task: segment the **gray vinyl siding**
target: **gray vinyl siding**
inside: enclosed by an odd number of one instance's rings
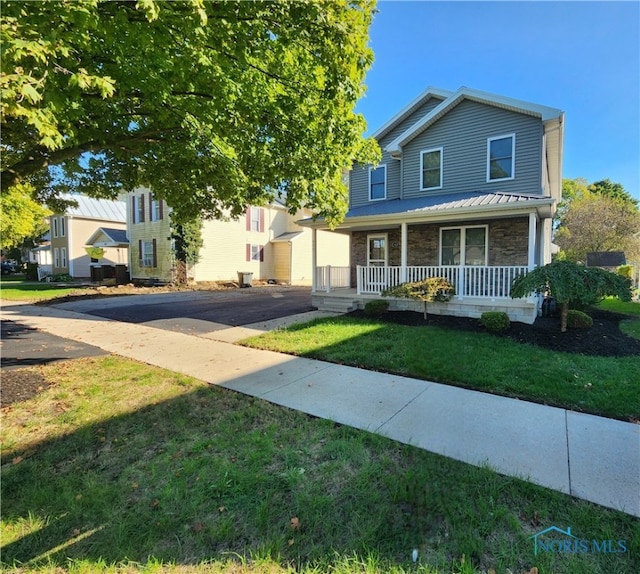
[[[442,102],[442,99],[431,97],[412,114],[406,118],[380,139],[379,144],[383,151],[381,164],[387,164],[387,199],[396,199],[401,197],[400,174],[400,161],[392,158],[383,148],[397,137],[403,133]],[[356,165],[350,172],[350,207],[357,207],[369,202],[369,166]]]
[[[540,120],[534,117],[475,102],[465,100],[405,146],[403,150],[404,198],[419,197],[429,193],[443,193],[477,191],[493,192],[501,191],[542,194],[541,184],[542,126]],[[487,151],[487,138],[513,133],[516,138],[515,161],[515,179],[488,183],[486,179]],[[420,151],[428,148],[443,147],[443,188],[436,191],[420,191]]]

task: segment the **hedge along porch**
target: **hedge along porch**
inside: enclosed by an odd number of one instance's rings
[[[363,306],[366,300],[379,297],[384,289],[409,281],[416,281],[431,277],[445,277],[455,286],[456,295],[450,302],[430,304],[430,312],[478,318],[486,310],[499,310],[507,312],[512,320],[533,323],[538,313],[539,300],[535,297],[511,300],[509,287],[515,277],[551,260],[550,234],[553,199],[517,194],[475,194],[462,196],[433,198],[419,203],[403,201],[386,202],[374,206],[379,213],[371,213],[371,208],[351,210],[337,231],[350,234],[351,265],[349,269],[325,266],[316,268],[313,287],[313,303],[320,309],[345,310]],[[391,309],[421,309],[420,304],[405,300],[391,300]],[[306,221],[306,225],[316,228],[322,223]],[[318,244],[314,237],[314,250]]]

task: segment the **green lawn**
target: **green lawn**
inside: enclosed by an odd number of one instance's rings
[[[3,407],[2,444],[2,515],[0,521],[3,571],[89,574],[95,572],[271,574],[383,574],[388,573],[461,574],[538,572],[542,574],[587,573],[620,574],[640,571],[640,522],[632,517],[483,469],[450,460],[385,438],[285,409],[255,398],[209,386],[188,377],[116,357],[101,357],[3,373],[3,385],[31,382],[38,395]],[[624,541],[626,553],[534,554],[532,535],[554,525],[585,539]],[[410,561],[413,548],[419,550],[417,563]]]
[[[0,281],[0,299],[8,301],[26,301],[33,302],[53,299],[82,291],[83,287],[79,286],[61,287],[51,283],[32,281],[26,281],[22,276],[4,276]]]
[[[640,357],[609,358],[562,353],[516,342],[489,334],[454,331],[433,326],[409,327],[372,319],[361,319],[341,316],[318,320],[269,333],[243,341],[245,345],[370,369],[435,381],[621,419],[638,419],[640,415]],[[636,322],[628,327],[632,333],[638,330]]]
[[[640,301],[633,301],[625,302],[615,298],[611,297],[603,300],[596,306],[601,309],[629,315],[640,316]]]

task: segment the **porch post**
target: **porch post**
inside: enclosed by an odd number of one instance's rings
[[[528,269],[533,270],[535,266],[535,250],[536,246],[537,224],[537,219],[536,214],[533,212],[529,214],[529,225],[528,248]]]
[[[312,270],[312,292],[315,293],[317,285],[317,232],[316,228],[312,228],[312,252],[311,256]]]
[[[401,283],[407,282],[407,263],[408,255],[407,257],[408,245],[408,227],[406,222],[401,222],[401,262],[400,279]]]

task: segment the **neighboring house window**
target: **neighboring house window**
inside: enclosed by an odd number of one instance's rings
[[[367,262],[368,266],[386,266],[388,261],[387,244],[387,234],[381,235],[370,235],[367,237],[368,245],[368,260]]]
[[[66,235],[66,217],[61,217],[60,220],[60,237],[65,237]]]
[[[61,247],[61,266],[62,268],[66,268],[67,266],[67,249],[63,247],[62,249]]]
[[[145,267],[149,268],[153,267],[157,267],[157,251],[156,240],[154,239],[150,241],[139,240],[139,246],[140,258],[139,263],[140,267]]]
[[[442,168],[443,158],[443,148],[428,149],[421,152],[421,190],[437,189],[443,186],[442,176],[443,172]]]
[[[162,200],[157,200],[153,199],[153,195],[150,193],[150,221],[159,221],[163,219],[163,209]]]
[[[59,248],[54,248],[54,267],[60,267],[60,253]]]
[[[59,226],[58,217],[52,217],[52,229],[53,237],[56,238],[59,236]]]
[[[515,134],[488,138],[487,143],[487,182],[511,179],[515,178]]]
[[[471,227],[445,228],[441,228],[440,255],[440,265],[487,265],[487,226],[469,226]]]
[[[246,244],[246,260],[249,261],[260,261],[260,262],[264,261],[264,246],[260,245],[250,244]]]
[[[264,210],[261,208],[251,206],[247,208],[246,219],[246,230],[256,232],[264,232]]]
[[[382,165],[377,168],[370,168],[369,173],[369,200],[379,200],[386,199],[386,165]]]
[[[144,194],[132,196],[132,207],[133,223],[141,223],[145,221],[145,207]]]

